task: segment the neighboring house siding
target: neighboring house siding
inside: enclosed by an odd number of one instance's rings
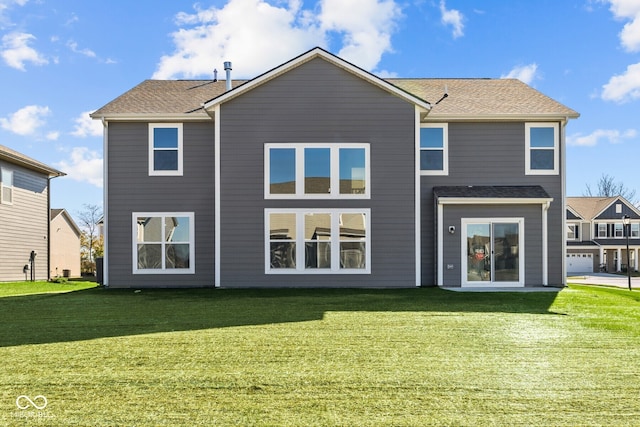
[[[437,272],[436,267],[436,254],[435,209],[433,186],[500,185],[541,185],[553,200],[548,213],[548,284],[553,285],[563,284],[562,265],[564,255],[562,251],[562,240],[567,236],[563,226],[563,219],[566,214],[562,199],[562,169],[559,175],[525,175],[525,122],[486,123],[462,123],[452,122],[448,124],[449,140],[449,176],[421,176],[422,229],[422,286],[435,285]],[[527,276],[526,286],[538,286],[542,284],[537,278]],[[505,206],[501,216],[506,217],[514,216],[509,208],[516,206]],[[529,221],[525,221],[525,234],[530,235],[529,227],[534,225]],[[538,266],[542,271],[541,263],[530,261]],[[535,209],[541,214],[541,208],[538,204]],[[474,217],[471,208],[467,217]],[[559,165],[565,164],[561,158]],[[461,224],[454,224],[459,228]],[[527,256],[532,255],[530,250]]]
[[[109,126],[108,163],[108,185],[109,197],[107,214],[108,264],[108,284],[112,287],[172,287],[189,286],[193,287],[214,286],[214,129],[213,122],[184,123],[184,176],[148,176],[148,122],[128,123],[110,122]],[[195,274],[164,275],[160,274],[132,274],[132,212],[193,212],[195,217]]]
[[[613,203],[599,215],[595,219],[596,221],[605,219],[612,220],[619,220],[621,223],[623,215],[628,215],[632,219],[636,219],[640,218],[636,212],[629,207],[624,203],[620,201],[617,201]],[[622,212],[617,214],[616,210],[616,205],[622,205]]]
[[[47,176],[16,165],[0,161],[0,166],[14,171],[13,180],[13,205],[0,204],[0,281],[11,281],[24,280],[23,266],[29,263],[30,251],[36,251],[37,255],[35,261],[35,279],[40,280],[48,280],[48,223],[49,219],[48,200],[48,180]]]
[[[221,106],[221,189],[221,285],[230,287],[277,286],[388,287],[415,287],[415,171],[414,106],[324,61],[315,59]],[[312,212],[314,208],[371,208],[371,213],[371,274],[265,274],[264,213],[267,208],[305,208]],[[264,200],[264,146],[266,142],[307,143],[370,143],[371,199],[349,200]]]
[[[51,250],[50,277],[63,276],[65,270],[69,270],[69,276],[73,278],[81,276],[80,259],[80,237],[75,230],[73,226],[65,215],[61,213],[51,220]]]

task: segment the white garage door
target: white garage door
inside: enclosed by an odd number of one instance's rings
[[[589,253],[573,253],[567,254],[566,263],[567,273],[578,273],[593,272],[593,255]]]

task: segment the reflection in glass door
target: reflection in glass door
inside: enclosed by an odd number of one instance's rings
[[[521,221],[499,220],[494,221],[490,220],[485,221],[467,220],[465,225],[466,235],[466,283],[505,284],[522,284],[520,250],[521,241],[520,230]]]

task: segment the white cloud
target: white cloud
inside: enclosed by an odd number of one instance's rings
[[[622,103],[631,100],[640,99],[640,63],[628,65],[626,71],[622,74],[612,76],[608,83],[603,86],[602,99],[609,101],[613,101]]]
[[[459,11],[455,9],[446,9],[445,0],[440,0],[441,21],[443,24],[452,26],[453,30],[453,39],[460,37],[464,35],[464,23],[463,25],[464,18],[463,14]]]
[[[538,69],[538,65],[534,63],[526,65],[514,67],[510,72],[505,75],[502,75],[501,78],[513,78],[518,79],[527,84],[531,84],[535,79],[539,78]]]
[[[31,105],[22,108],[9,116],[8,118],[0,118],[0,126],[4,129],[16,134],[24,136],[35,135],[40,127],[42,127],[45,123],[44,117],[45,117],[51,114],[51,110],[45,106]]]
[[[56,131],[50,131],[45,136],[47,140],[55,141],[58,140],[59,136],[60,136],[60,132]]]
[[[87,182],[97,187],[103,187],[103,160],[98,152],[85,147],[74,147],[70,154],[70,158],[57,163],[55,167],[66,173],[68,177],[76,181],[83,182]]]
[[[103,126],[100,121],[91,119],[89,115],[92,111],[87,111],[81,113],[75,120],[75,125],[74,130],[71,134],[77,137],[98,137],[103,135]]]
[[[396,28],[396,23],[402,16],[402,12],[399,6],[390,0],[356,0],[352,1],[336,0],[322,0],[321,5],[321,11],[318,17],[322,28],[328,36],[330,32],[335,32],[342,37],[342,47],[338,53],[339,56],[367,70],[375,69],[384,53],[392,51],[391,36]]]
[[[608,0],[610,4],[610,9],[616,19],[631,21],[625,24],[620,34],[620,39],[622,44],[628,51],[633,52],[640,51],[640,3],[636,0]]]
[[[83,55],[88,57],[95,58],[96,56],[95,52],[87,48],[81,49],[78,48],[78,46],[77,42],[71,40],[67,42],[67,46],[72,52]]]
[[[586,135],[579,133],[567,137],[567,144],[575,146],[593,146],[597,145],[599,141],[603,140],[613,144],[621,143],[625,139],[630,139],[635,138],[638,134],[635,129],[629,129],[625,131],[601,129],[598,129],[590,134]]]
[[[31,34],[19,32],[13,32],[2,36],[2,50],[0,54],[4,60],[10,67],[25,71],[25,63],[30,62],[36,65],[43,65],[48,63],[48,60],[41,54],[28,45],[37,38]]]
[[[230,0],[221,8],[200,9],[196,6],[195,13],[180,12],[176,17],[176,24],[181,28],[171,34],[175,47],[175,52],[161,57],[153,78],[164,79],[180,77],[187,78],[202,76],[211,76],[214,68],[221,71],[223,61],[233,61],[233,77],[253,77],[315,46],[328,47],[332,36],[340,40],[339,55],[365,69],[374,70],[384,53],[391,51],[391,37],[401,13],[400,7],[392,0],[319,0],[312,11],[303,9],[301,0],[276,1],[272,4],[267,0]]]

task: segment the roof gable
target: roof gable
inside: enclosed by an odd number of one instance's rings
[[[431,109],[431,104],[425,100],[392,84],[391,83],[368,72],[336,56],[321,48],[317,47],[271,70],[204,103],[203,106],[208,111],[213,110],[216,106],[242,95],[256,87],[276,78],[281,75],[314,59],[319,58],[345,70],[352,74],[357,76],[370,83],[419,107],[426,113]]]
[[[82,232],[66,209],[51,209],[51,222],[55,219],[60,216],[62,218],[67,222],[72,230],[79,236],[80,236]]]
[[[0,159],[46,175],[50,177],[56,177],[65,176],[66,174],[47,165],[0,144]]]
[[[620,219],[625,211],[633,213],[635,217],[640,217],[640,211],[622,196],[614,196],[610,197],[567,197],[566,201],[567,207],[572,209],[576,213],[585,220],[590,221],[597,219]],[[606,211],[613,209],[615,203],[621,203],[623,206],[623,213],[611,214]]]

